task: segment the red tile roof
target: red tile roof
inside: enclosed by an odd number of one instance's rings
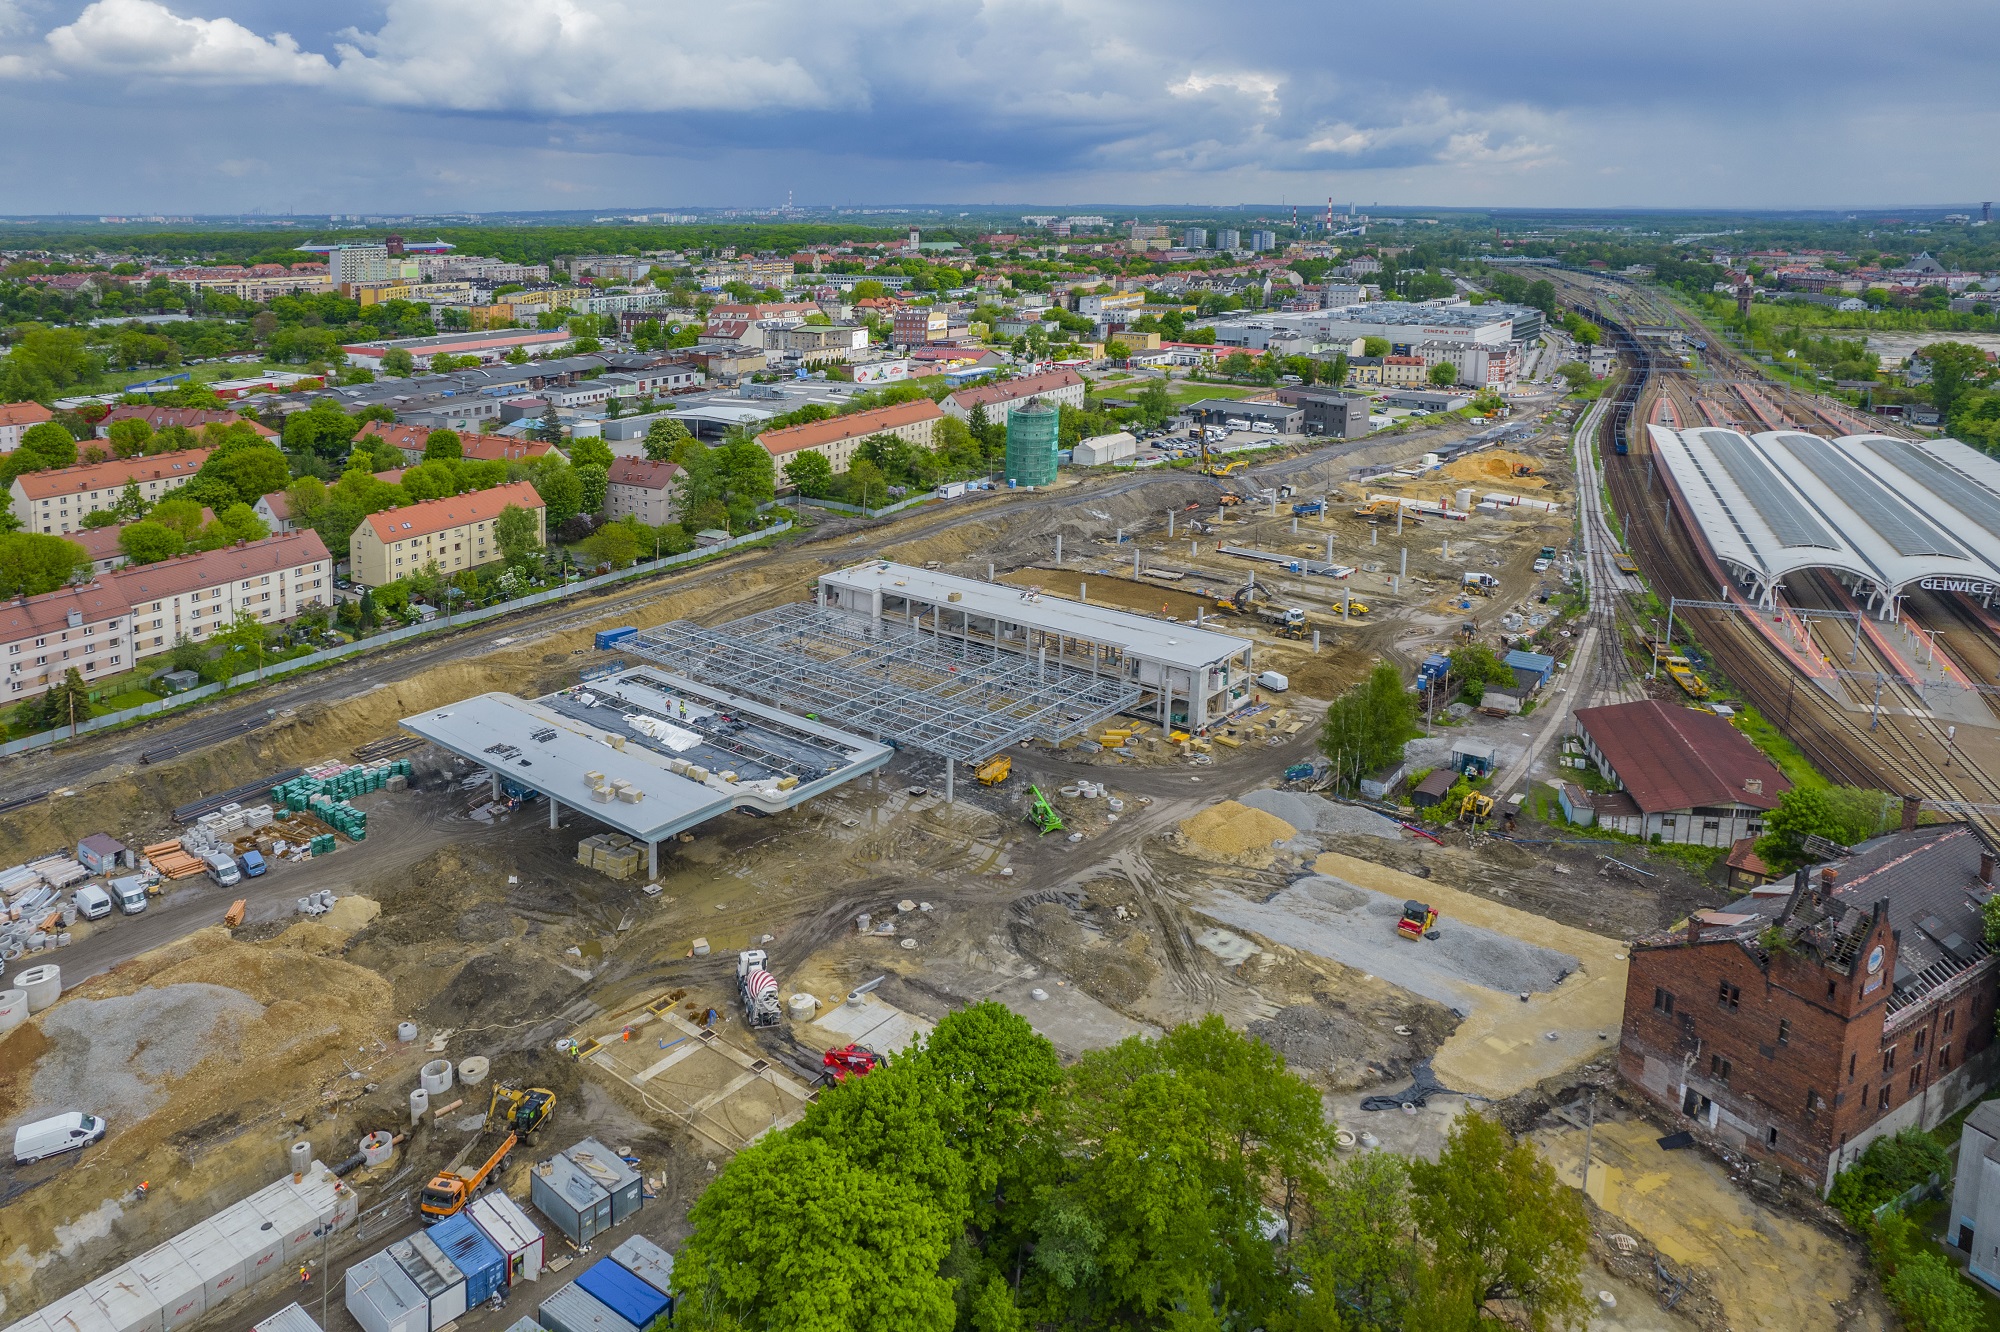
[[[775,456],[855,438],[860,438],[924,421],[942,419],[944,412],[927,398],[765,432],[758,437],[759,442]]]
[[[15,481],[29,501],[96,490],[122,489],[129,480],[142,482],[170,478],[186,480],[196,475],[209,456],[210,449],[199,448],[21,474]]]
[[[0,604],[0,642],[9,642],[66,628],[68,615],[71,610],[80,612],[83,624],[92,624],[129,613],[130,603],[116,587],[95,582],[78,587],[67,588],[33,597],[20,598]]]
[[[144,405],[123,405],[112,408],[95,426],[101,434],[108,433],[108,427],[121,420],[138,419],[146,421],[156,432],[171,426],[181,426],[197,432],[209,424],[229,425],[247,424],[265,438],[275,438],[277,433],[254,419],[227,410],[191,409]]]
[[[331,558],[320,536],[309,528],[206,552],[200,552],[146,565],[128,566],[104,575],[131,603],[154,600],[200,588],[220,586],[234,580],[271,573]]]
[[[531,510],[542,509],[545,504],[529,482],[516,482],[462,495],[427,501],[371,515],[365,521],[381,542],[388,543],[422,536],[474,522],[494,520],[509,505]]]
[[[612,485],[624,485],[653,490],[664,490],[671,486],[681,470],[675,463],[622,456],[614,459],[608,471],[608,483]]]
[[[374,420],[364,423],[355,438],[367,437],[384,439],[399,449],[423,451],[431,428]]]
[[[1649,700],[1576,711],[1576,725],[1597,747],[1641,811],[1648,813],[1733,804],[1771,810],[1792,784],[1728,721],[1714,714]],[[1760,784],[1756,791],[1745,786],[1751,781]]]
[[[967,411],[978,405],[991,406],[1079,385],[1084,382],[1074,370],[1060,369],[1021,378],[967,388],[950,395],[953,402]]]
[[[36,402],[0,403],[0,427],[13,426],[27,427],[52,420],[54,416],[49,409]]]

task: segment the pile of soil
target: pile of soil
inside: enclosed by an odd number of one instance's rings
[[[1443,475],[1452,479],[1477,484],[1505,483],[1523,489],[1544,489],[1548,483],[1539,476],[1543,463],[1525,455],[1502,449],[1494,449],[1463,456],[1444,466],[1441,470]],[[1533,469],[1531,473],[1516,475],[1516,467],[1527,467]]]
[[[1179,823],[1179,831],[1186,846],[1197,853],[1232,862],[1262,866],[1273,859],[1273,845],[1291,840],[1299,830],[1276,816],[1227,799]]]

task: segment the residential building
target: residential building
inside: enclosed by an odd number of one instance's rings
[[[1119,312],[1135,312],[1143,310],[1146,303],[1146,293],[1141,290],[1106,294],[1089,294],[1078,297],[1076,308],[1078,314],[1092,317]]]
[[[866,351],[870,343],[867,327],[854,326],[800,324],[780,329],[766,330],[765,345],[768,359],[773,351],[784,364],[808,366],[849,362]]]
[[[198,641],[228,626],[239,614],[248,613],[269,624],[288,620],[309,609],[332,603],[333,559],[317,532],[306,529],[159,562],[122,568],[105,577],[130,604],[135,657],[140,659],[170,649],[181,636]]]
[[[736,344],[704,343],[692,348],[681,349],[677,352],[702,370],[708,378],[726,385],[734,385],[740,379],[769,368],[765,349]]]
[[[1182,237],[1182,248],[1189,250],[1200,250],[1208,248],[1208,233],[1205,228],[1192,227],[1184,229]]]
[[[1683,929],[1638,940],[1631,949],[1620,1050],[1620,1071],[1641,1093],[1728,1152],[1773,1163],[1823,1189],[1874,1140],[1910,1127],[1932,1128],[1987,1092],[2000,1065],[1994,1044],[1997,955],[1985,945],[1981,904],[1993,896],[1994,847],[1964,822],[1916,827],[1917,799],[1905,802],[1903,827],[1752,892],[1720,909],[1693,912]],[[1999,1235],[1981,1232],[1974,1218],[1973,1249],[1990,1254]]]
[[[54,415],[49,409],[36,402],[0,404],[0,454],[9,453],[17,448],[25,431],[35,425],[51,421]]]
[[[650,526],[661,526],[674,517],[674,495],[681,470],[675,463],[620,456],[614,458],[609,470],[604,512],[607,517],[614,518],[630,515]]]
[[[1216,234],[1216,248],[1221,250],[1232,251],[1242,248],[1240,231],[1233,229],[1220,229]]]
[[[381,586],[434,564],[446,575],[497,561],[502,557],[494,529],[503,509],[513,505],[534,515],[538,540],[546,540],[545,504],[529,482],[515,482],[484,490],[391,509],[365,518],[349,539],[350,576],[366,587]]]
[[[1348,366],[1350,383],[1378,385],[1382,383],[1382,364],[1384,357],[1350,356]]]
[[[277,433],[254,419],[229,410],[191,409],[147,405],[122,405],[113,407],[96,424],[95,433],[98,438],[108,438],[111,426],[123,420],[134,419],[142,420],[157,433],[173,426],[178,426],[198,433],[210,425],[233,426],[241,424],[247,425],[266,438],[277,438]]]
[[[1613,830],[1672,844],[1728,847],[1741,838],[1762,835],[1768,814],[1792,784],[1730,723],[1717,715],[1653,700],[1577,710],[1572,721],[1586,753],[1606,778],[1617,784],[1626,801],[1607,809],[1600,800],[1596,822]]]
[[[288,494],[282,490],[260,496],[257,502],[252,506],[253,511],[272,534],[297,530],[300,526],[293,516]]]
[[[1439,364],[1450,364],[1458,375],[1457,384],[1477,389],[1483,387],[1501,388],[1515,379],[1517,360],[1512,345],[1495,345],[1468,341],[1439,339],[1422,342],[1412,347],[1412,354],[1425,363],[1427,378],[1429,368]]]
[[[1011,411],[1032,401],[1041,400],[1056,406],[1082,407],[1087,386],[1076,370],[1059,369],[1014,379],[987,383],[959,390],[947,396],[942,403],[943,412],[968,422],[975,407],[984,407],[987,419],[994,424],[1003,424]]]
[[[384,281],[390,277],[388,248],[383,243],[370,244],[342,244],[329,247],[326,252],[327,273],[331,284],[337,287],[341,285]]]
[[[1419,387],[1427,382],[1428,366],[1422,356],[1406,355],[1389,355],[1382,358],[1380,370],[1380,382],[1389,386]]]
[[[24,694],[44,692],[73,667],[86,679],[112,675],[132,667],[136,654],[130,630],[131,604],[109,579],[0,603],[0,679],[6,682],[0,698],[15,702]]]
[[[407,339],[388,339],[344,346],[340,349],[354,365],[380,372],[384,356],[391,350],[399,348],[409,352],[420,365],[441,352],[455,356],[478,356],[483,363],[492,364],[517,347],[531,353],[550,350],[570,342],[573,336],[566,331],[518,328],[478,330]]]
[[[1366,289],[1360,284],[1329,278],[1321,289],[1321,308],[1341,309],[1362,303]]]
[[[936,423],[946,414],[929,398],[913,401],[764,432],[757,439],[773,456],[783,484],[783,468],[793,455],[807,450],[825,455],[835,475],[845,473],[860,442],[872,435],[889,434],[925,448],[932,447]]]
[[[936,306],[905,306],[895,311],[892,322],[892,340],[896,345],[908,346],[943,340],[948,335],[949,317],[946,309]]]
[[[1249,241],[1248,248],[1255,252],[1261,253],[1270,251],[1276,248],[1277,239],[1274,232],[1269,230],[1253,230],[1249,235]]]
[[[21,474],[11,485],[12,511],[26,531],[61,535],[81,528],[86,514],[115,507],[128,484],[137,485],[141,498],[150,504],[195,477],[211,452],[205,447]]]

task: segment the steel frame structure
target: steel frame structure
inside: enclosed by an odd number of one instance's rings
[[[886,624],[875,634],[866,616],[794,603],[711,628],[676,620],[642,632],[620,645],[678,675],[910,749],[955,761],[980,761],[1031,737],[1058,743],[1139,704],[1145,693],[1140,684],[920,626]]]

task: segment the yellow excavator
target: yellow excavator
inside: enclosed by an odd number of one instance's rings
[[[548,1119],[556,1104],[556,1093],[544,1088],[511,1089],[496,1083],[489,1103],[488,1128],[503,1124],[509,1130],[504,1140],[481,1166],[469,1173],[448,1169],[436,1174],[419,1193],[420,1216],[427,1226],[460,1212],[490,1180],[511,1150]]]
[[[1494,807],[1494,801],[1491,796],[1481,792],[1474,791],[1467,794],[1462,803],[1458,815],[1458,822],[1474,825],[1491,817]]]

